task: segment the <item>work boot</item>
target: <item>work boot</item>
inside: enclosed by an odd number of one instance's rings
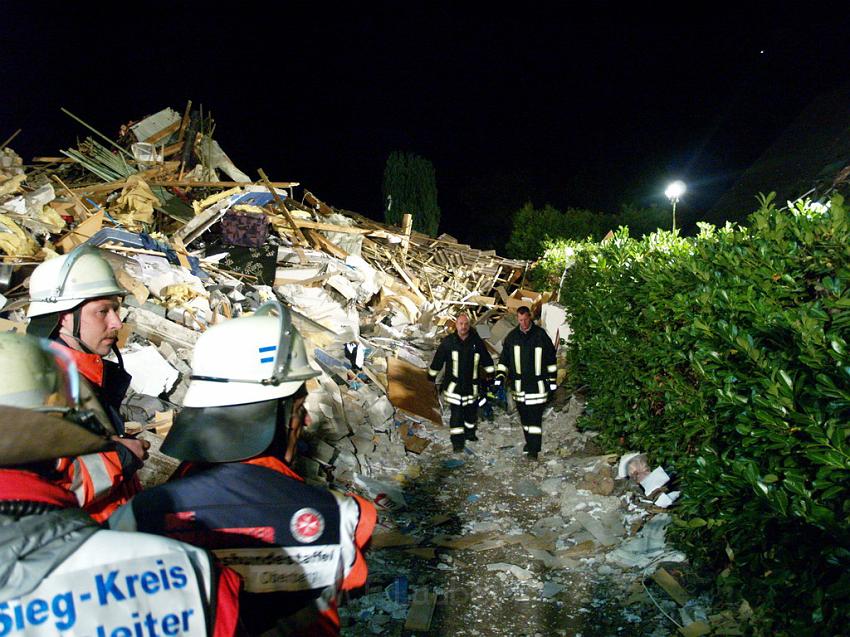
[[[453,444],[453,452],[456,453],[462,453],[464,450],[464,446],[461,442],[461,444]]]
[[[475,431],[471,431],[467,431],[465,436],[467,441],[478,441],[479,439],[477,436]]]
[[[538,459],[538,452],[536,451],[529,451],[528,450],[527,455],[528,460],[537,461]]]
[[[527,443],[525,443],[522,449],[522,452],[525,453],[529,452],[529,444]]]

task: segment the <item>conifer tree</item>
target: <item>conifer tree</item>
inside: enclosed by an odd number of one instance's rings
[[[430,161],[415,154],[396,151],[390,154],[386,162],[383,179],[384,218],[389,224],[401,226],[403,214],[411,214],[413,218],[413,226],[415,230],[434,237],[437,233],[440,216],[440,209],[437,202],[437,192],[434,166]]]

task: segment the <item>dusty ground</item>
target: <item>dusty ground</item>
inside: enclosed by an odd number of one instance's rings
[[[577,432],[574,425],[582,405],[574,400],[549,413],[544,421],[544,450],[536,463],[521,454],[522,436],[516,417],[501,413],[493,423],[481,422],[478,443],[470,443],[464,454],[452,454],[446,429],[435,433],[435,440],[415,462],[419,463],[402,484],[407,506],[381,512],[379,532],[391,531],[393,538],[405,534],[410,546],[374,549],[369,553],[370,583],[364,594],[348,599],[342,613],[345,635],[407,635],[404,626],[410,602],[424,599],[429,591],[439,595],[429,630],[414,633],[428,635],[584,635],[676,635],[676,628],[649,599],[643,589],[640,570],[624,568],[605,558],[650,516],[636,506],[626,481],[616,481],[613,493],[607,497],[576,489],[590,487],[603,493],[612,458],[600,457],[590,434]],[[622,531],[604,546],[574,518],[581,510],[602,521],[608,530]],[[470,548],[448,548],[454,538],[479,533]],[[668,613],[675,613],[675,604],[654,589],[656,599]],[[375,476],[399,487],[401,476]]]

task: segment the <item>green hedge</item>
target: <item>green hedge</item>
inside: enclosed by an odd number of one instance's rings
[[[750,218],[749,228],[700,226],[700,235],[687,239],[665,232],[633,240],[623,228],[607,243],[558,244],[544,261],[552,278],[566,246],[575,262],[568,272],[561,299],[569,311],[572,330],[571,365],[575,383],[589,385],[586,425],[598,430],[612,448],[644,451],[677,477],[684,495],[676,507],[677,525],[669,535],[696,564],[720,571],[718,584],[760,607],[758,631],[764,634],[842,634],[850,618],[847,597],[850,593],[850,444],[847,440],[850,406],[850,225],[847,208],[839,196],[827,207],[801,204],[790,210],[778,211],[769,196]]]

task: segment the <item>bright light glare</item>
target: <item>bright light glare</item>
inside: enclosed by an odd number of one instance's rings
[[[678,180],[669,184],[665,191],[665,196],[672,201],[678,201],[683,194],[684,194],[686,190],[686,186],[683,181]]]

